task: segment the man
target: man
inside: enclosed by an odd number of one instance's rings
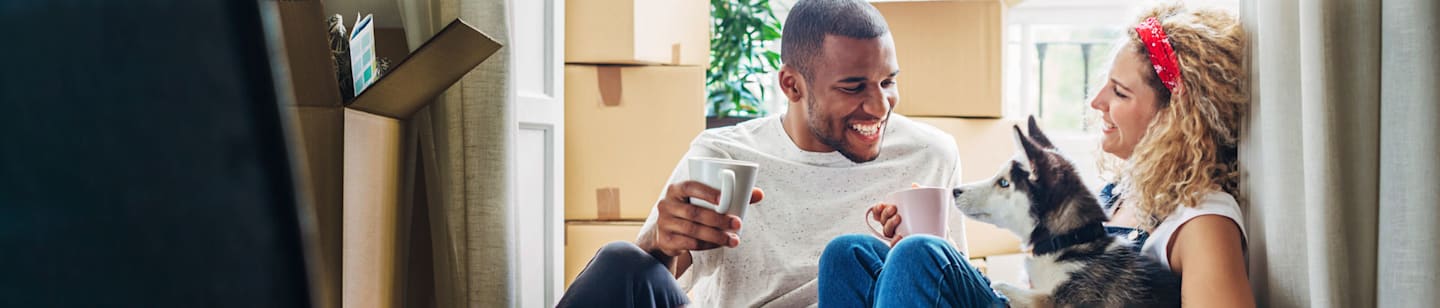
[[[676,168],[635,243],[617,242],[604,246],[570,288],[560,305],[647,306],[676,306],[690,304],[684,293],[689,290],[699,307],[775,306],[780,307],[812,306],[817,303],[817,263],[828,241],[843,234],[866,232],[866,209],[882,200],[886,194],[918,184],[953,188],[959,181],[958,149],[949,134],[891,113],[899,98],[896,78],[900,71],[887,23],[875,8],[862,0],[804,0],[794,4],[783,27],[780,87],[789,100],[789,112],[701,133]],[[711,157],[749,161],[760,164],[756,190],[744,220],[691,205],[688,199],[697,198],[717,203],[718,190],[689,180],[686,158]]]

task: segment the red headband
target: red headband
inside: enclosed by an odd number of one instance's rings
[[[1179,84],[1181,77],[1178,60],[1168,39],[1158,20],[1154,17],[1150,17],[1134,28],[1149,54],[1149,58],[1155,71],[1168,90],[1173,91]]]

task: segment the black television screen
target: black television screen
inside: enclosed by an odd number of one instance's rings
[[[275,22],[259,1],[192,0],[58,1],[5,1],[0,4],[0,113],[0,307],[294,307],[311,305],[304,237],[309,215],[294,179],[281,99],[272,55],[279,42],[266,25]]]

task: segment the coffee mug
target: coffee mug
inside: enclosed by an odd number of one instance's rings
[[[713,210],[719,213],[734,215],[743,219],[748,204],[754,187],[758,170],[758,164],[746,161],[712,158],[695,157],[688,160],[691,180],[699,182],[719,190],[718,205],[698,198],[690,198],[691,204]]]
[[[948,215],[953,199],[950,189],[931,187],[917,187],[891,193],[885,198],[884,203],[896,206],[898,214],[902,219],[895,232],[896,236],[907,236],[913,234],[927,234],[944,238],[948,232]],[[865,212],[866,225],[875,236],[888,240],[893,238],[886,237],[869,223],[873,207]],[[883,229],[883,221],[880,225]]]

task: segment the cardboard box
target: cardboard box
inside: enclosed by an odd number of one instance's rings
[[[952,135],[959,149],[962,168],[961,183],[967,183],[992,178],[1016,153],[1013,136],[1013,125],[1025,123],[1021,120],[1005,119],[978,119],[911,117],[913,120],[934,126]],[[965,217],[965,233],[970,258],[977,258],[1002,254],[1016,253],[1020,251],[1020,240],[1010,232],[987,223],[977,221]]]
[[[567,222],[565,229],[565,280],[564,285],[566,289],[585,267],[598,250],[605,244],[616,241],[622,241],[633,242],[638,236],[642,223],[638,222]]]
[[[565,203],[567,220],[609,220],[622,219],[643,220],[648,216],[672,171],[689,148],[689,144],[704,128],[705,68],[696,66],[616,66],[566,65],[565,74]]]
[[[1024,119],[977,119],[934,117],[909,117],[913,120],[933,126],[953,136],[959,150],[962,167],[961,175],[962,183],[986,179],[995,175],[1004,163],[1012,159],[1017,152],[1013,137],[1013,125],[1025,125]]]
[[[349,105],[343,105],[328,48],[322,6],[316,1],[276,1],[279,11],[294,100],[291,109],[296,118],[303,156],[302,164],[316,210],[322,249],[321,266],[325,271],[316,283],[321,291],[317,303],[325,307],[355,307],[393,306],[399,304],[396,267],[403,242],[399,239],[402,158],[402,120],[429,102],[500,48],[496,41],[460,20],[452,22],[366,90]]]
[[[898,78],[902,97],[894,112],[910,116],[1002,117],[1002,82],[1001,75],[1002,33],[1001,4],[997,1],[906,1],[902,2],[878,2],[873,4],[884,16],[889,24],[902,73]]]
[[[570,63],[601,64],[687,65],[709,66],[710,16],[710,1],[698,0],[581,0],[577,1],[566,1],[565,32],[565,62]]]
[[[302,106],[330,106],[340,104],[341,100],[338,82],[335,77],[335,67],[328,48],[328,27],[322,4],[318,0],[308,1],[282,1],[265,1],[265,3],[277,4],[286,56],[289,67],[291,89],[294,93],[295,103]]]
[[[339,174],[343,167],[340,159],[327,160],[311,154],[319,149],[340,148],[343,138],[338,129],[317,129],[324,126],[313,125],[317,121],[330,121],[339,127],[340,113],[325,114],[298,112],[308,106],[322,106],[339,105],[342,99],[328,47],[327,26],[320,1],[265,1],[266,5],[274,5],[279,17],[289,75],[290,89],[293,96],[291,114],[295,116],[295,127],[299,128],[301,148],[305,153],[302,165],[308,182],[310,201],[315,211],[317,238],[320,253],[317,269],[312,270],[318,278],[312,281],[316,306],[328,308],[339,307],[341,302],[342,260],[342,213],[340,181],[317,181],[310,175],[325,174]],[[306,129],[306,125],[299,123],[312,123],[312,129]]]

